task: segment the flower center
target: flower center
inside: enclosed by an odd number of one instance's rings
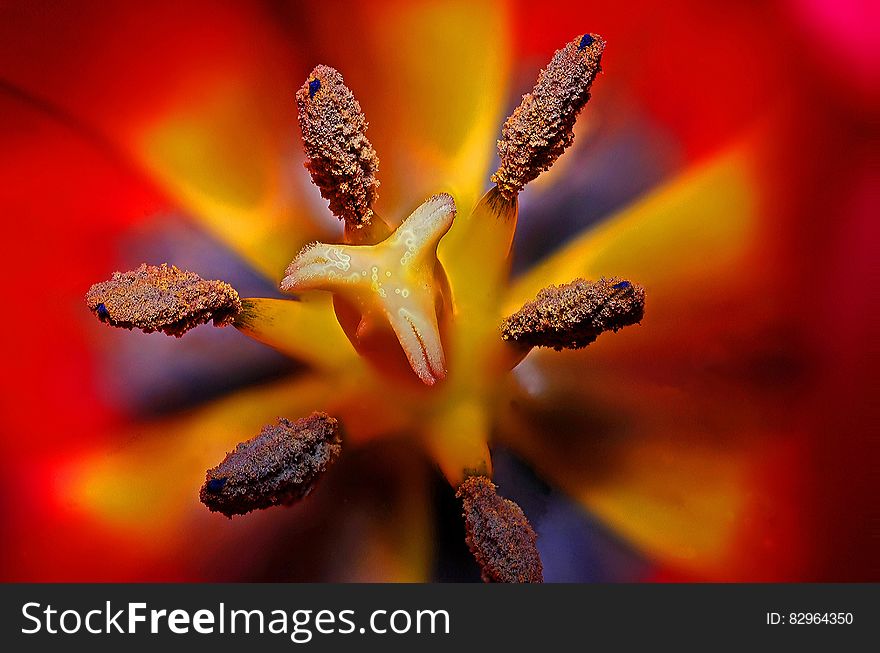
[[[424,384],[432,385],[446,377],[446,361],[440,336],[436,306],[440,290],[436,281],[436,272],[440,265],[436,255],[437,244],[451,227],[456,211],[453,198],[445,193],[430,198],[419,207],[385,240],[375,245],[351,245],[314,243],[303,250],[288,267],[280,288],[286,291],[319,290],[329,291],[357,307],[360,321],[354,334],[353,343],[357,348],[377,326],[376,322],[381,321],[391,327],[413,370]]]

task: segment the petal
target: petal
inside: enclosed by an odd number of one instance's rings
[[[579,32],[597,31],[609,42],[603,60],[604,75],[598,80],[592,115],[612,122],[620,109],[621,93],[625,98],[624,111],[646,113],[672,137],[688,161],[716,152],[729,141],[730,136],[749,126],[757,113],[770,106],[785,93],[801,70],[806,53],[796,52],[791,41],[791,20],[779,9],[754,3],[723,7],[705,7],[691,1],[671,3],[641,0],[625,3],[586,3],[575,0],[558,0],[552,3],[520,3],[514,17],[515,44],[519,55],[544,56]],[[547,20],[550,12],[565,19]]]
[[[756,238],[756,214],[758,197],[754,185],[755,152],[743,145],[684,173],[678,178],[617,214],[563,247],[515,281],[505,301],[506,313],[510,314],[535,297],[540,289],[550,284],[566,283],[580,277],[620,276],[644,283],[648,290],[647,306],[660,303],[670,294],[685,295],[678,283],[686,277],[689,289],[714,285],[721,279],[739,272],[735,264],[743,258]]]
[[[291,177],[292,162],[300,160],[294,138],[293,83],[285,67],[292,56],[258,6],[161,2],[151,4],[149,11],[139,7],[64,7],[39,8],[22,5],[7,9],[0,36],[0,76],[13,85],[44,101],[97,135],[123,159],[136,166],[201,223],[274,279],[303,243],[321,232],[306,218]]]
[[[584,358],[546,354],[524,363],[516,372],[530,389],[513,393],[498,430],[502,440],[535,465],[537,473],[573,497],[651,559],[703,579],[726,580],[793,578],[802,562],[793,534],[799,532],[798,516],[785,512],[786,501],[797,501],[793,475],[803,463],[803,452],[798,450],[795,434],[761,422],[753,406],[747,418],[723,419],[731,410],[715,398],[696,398],[691,390],[637,382],[598,371],[586,376]]]
[[[372,443],[340,460],[338,472],[322,497],[322,502],[313,505],[309,525],[295,527],[305,545],[309,526],[322,538],[312,547],[314,561],[299,561],[300,552],[283,543],[285,554],[306,572],[301,575],[329,582],[426,582],[430,579],[434,542],[433,534],[431,468],[417,448],[406,442]],[[315,567],[321,571],[320,577],[313,571]]]
[[[0,156],[0,211],[8,217],[2,266],[12,314],[19,318],[2,321],[0,344],[7,371],[2,375],[0,401],[5,445],[37,455],[67,446],[69,442],[95,441],[113,413],[94,381],[98,373],[90,357],[88,327],[93,326],[82,301],[83,293],[110,268],[118,236],[144,215],[164,207],[164,202],[137,174],[78,130],[51,117],[30,98],[0,91],[0,139],[4,144]],[[36,416],[63,414],[66,426],[63,432],[49,429],[38,438],[23,436],[34,432]]]
[[[721,580],[782,580],[801,577],[811,569],[805,542],[810,509],[792,510],[804,488],[814,445],[800,424],[817,363],[805,336],[800,264],[789,229],[801,230],[780,215],[780,193],[762,178],[766,139],[756,138],[682,176],[562,249],[516,283],[507,307],[517,307],[543,286],[581,276],[622,275],[646,285],[646,311],[642,325],[604,336],[580,353],[533,352],[514,373],[523,387],[513,391],[510,415],[503,412],[503,438],[534,463],[540,474],[558,484],[658,562],[697,578]]]
[[[186,414],[116,433],[117,446],[88,452],[53,468],[46,504],[35,507],[65,516],[48,520],[63,532],[72,522],[81,533],[103,533],[69,571],[62,571],[72,561],[57,550],[40,577],[101,579],[176,578],[225,580],[271,578],[358,580],[425,580],[430,553],[426,466],[422,457],[410,448],[380,444],[363,450],[356,443],[375,436],[368,430],[389,428],[381,414],[368,413],[356,394],[315,377],[307,377],[242,392]],[[199,503],[198,494],[206,469],[216,464],[236,443],[252,436],[279,415],[293,417],[310,414],[313,410],[326,410],[341,416],[347,429],[342,456],[306,501],[288,509],[273,509],[230,520],[211,513]],[[81,549],[77,535],[69,533],[71,556]],[[358,414],[371,424],[360,428]],[[387,405],[376,410],[387,413]],[[269,566],[280,555],[277,566]]]
[[[218,537],[217,523],[206,519],[197,495],[207,468],[216,464],[234,444],[255,434],[261,425],[280,415],[308,412],[327,388],[308,378],[301,382],[281,382],[270,388],[253,389],[192,412],[148,424],[133,424],[102,433],[103,442],[82,446],[59,457],[47,450],[41,460],[19,465],[16,481],[25,518],[15,520],[14,556],[19,562],[17,577],[29,580],[147,580],[199,578],[198,558],[205,550],[193,544],[193,533],[199,533],[201,546],[211,549],[212,537]]]
[[[159,540],[174,541],[180,522],[199,508],[197,492],[204,480],[205,470],[219,462],[234,445],[255,435],[263,425],[280,416],[296,419],[324,407],[328,393],[327,383],[316,378],[307,377],[242,392],[178,417],[172,417],[155,424],[134,427],[128,437],[135,438],[128,445],[114,451],[94,453],[77,462],[69,473],[67,485],[73,507],[106,523],[113,524],[130,533],[154,532]],[[115,439],[124,442],[126,437],[121,434]]]

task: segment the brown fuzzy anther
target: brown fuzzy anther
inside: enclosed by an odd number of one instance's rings
[[[484,476],[470,476],[459,486],[456,496],[462,500],[466,531],[466,543],[480,566],[482,578],[486,582],[513,583],[543,583],[543,568],[536,544],[537,536],[520,507],[515,503],[498,495],[494,484]]]
[[[573,128],[578,114],[590,98],[591,85],[600,68],[601,57],[605,46],[604,40],[594,33],[577,37],[555,53],[548,65],[540,74],[532,91],[524,96],[521,102],[504,124],[498,146],[500,165],[491,178],[505,198],[511,199],[542,172],[549,169],[562,153],[574,142]]]
[[[265,426],[257,436],[240,444],[217,466],[207,471],[206,480],[200,491],[200,500],[213,512],[219,512],[229,517],[277,505],[288,505],[303,499],[313,488],[319,478],[341,453],[341,440],[338,421],[323,413],[314,413],[310,416],[293,422],[280,417],[277,424]]]
[[[147,333],[158,331],[178,337],[196,326],[213,320],[215,326],[225,326],[233,323],[241,308],[240,296],[229,284],[216,280],[205,280],[194,273],[164,264],[157,266],[142,264],[135,271],[115,272],[110,280],[92,285],[86,296],[86,301],[89,308],[100,320],[113,326],[130,329],[137,328]]]
[[[557,286],[552,285],[539,291],[536,299],[526,304],[514,314],[504,319],[501,326],[502,338],[524,347],[551,347],[557,350],[583,348],[593,342],[602,333],[609,330],[616,331],[624,327],[640,322],[644,314],[645,291],[641,286],[618,278],[603,278],[595,283],[579,279],[568,284]]]
[[[366,134],[368,124],[360,105],[338,71],[328,66],[320,65],[315,67],[303,86],[296,93],[299,121],[307,159],[305,166],[310,172],[313,180],[335,215],[353,227],[362,227],[369,224],[373,214],[372,207],[378,196],[379,181],[376,177],[379,161],[375,151]]]

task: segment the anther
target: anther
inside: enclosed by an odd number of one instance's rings
[[[548,170],[574,139],[573,128],[578,114],[590,98],[590,88],[599,70],[605,43],[597,34],[586,34],[573,40],[555,53],[548,65],[540,74],[532,91],[524,96],[521,102],[504,124],[498,146],[500,166],[491,178],[506,199],[511,199],[543,171]]]
[[[504,319],[501,326],[502,338],[524,347],[552,347],[557,350],[582,348],[590,344],[602,333],[609,330],[613,331],[640,322],[644,314],[645,291],[642,287],[625,280],[603,278],[596,282],[590,282],[580,279],[568,284],[557,286],[552,285],[539,291],[535,300],[526,304],[514,314]]]
[[[323,413],[315,413],[310,416],[293,422],[280,417],[277,424],[265,426],[257,436],[240,444],[217,466],[207,471],[205,483],[200,491],[200,499],[210,510],[230,517],[277,505],[289,505],[302,499],[311,491],[320,477],[341,453],[341,440],[338,421]]]
[[[345,86],[342,75],[331,67],[319,65],[312,72],[309,78],[296,94],[299,121],[307,160],[305,165],[322,196],[329,201],[329,208],[338,217],[354,228],[368,225],[373,214],[372,207],[378,196],[379,181],[376,177],[379,162],[375,150],[366,135],[368,124],[360,105],[350,90]]]
[[[520,507],[515,503],[498,495],[494,484],[484,476],[470,476],[459,486],[456,496],[462,500],[466,532],[466,543],[480,566],[482,578],[486,582],[517,583],[543,583],[543,569],[537,546],[537,536]]]
[[[138,328],[146,332],[160,331],[178,337],[190,329],[213,320],[216,327],[230,325],[241,310],[240,296],[229,284],[215,280],[205,280],[194,273],[164,264],[157,266],[143,264],[134,271],[114,273],[110,280],[92,285],[86,296],[87,305],[100,320],[115,326],[129,329]]]

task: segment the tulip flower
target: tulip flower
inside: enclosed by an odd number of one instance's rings
[[[16,463],[3,480],[8,511],[3,576],[19,580],[628,580],[864,580],[871,549],[863,527],[869,499],[868,366],[860,352],[870,337],[864,282],[870,256],[871,177],[865,134],[872,59],[857,22],[821,3],[770,8],[641,2],[622,7],[489,2],[316,4],[154,3],[148,8],[91,6],[45,10],[20,2],[0,10],[0,115],[5,116],[2,206],[12,222],[7,276],[11,293],[3,435]]]

